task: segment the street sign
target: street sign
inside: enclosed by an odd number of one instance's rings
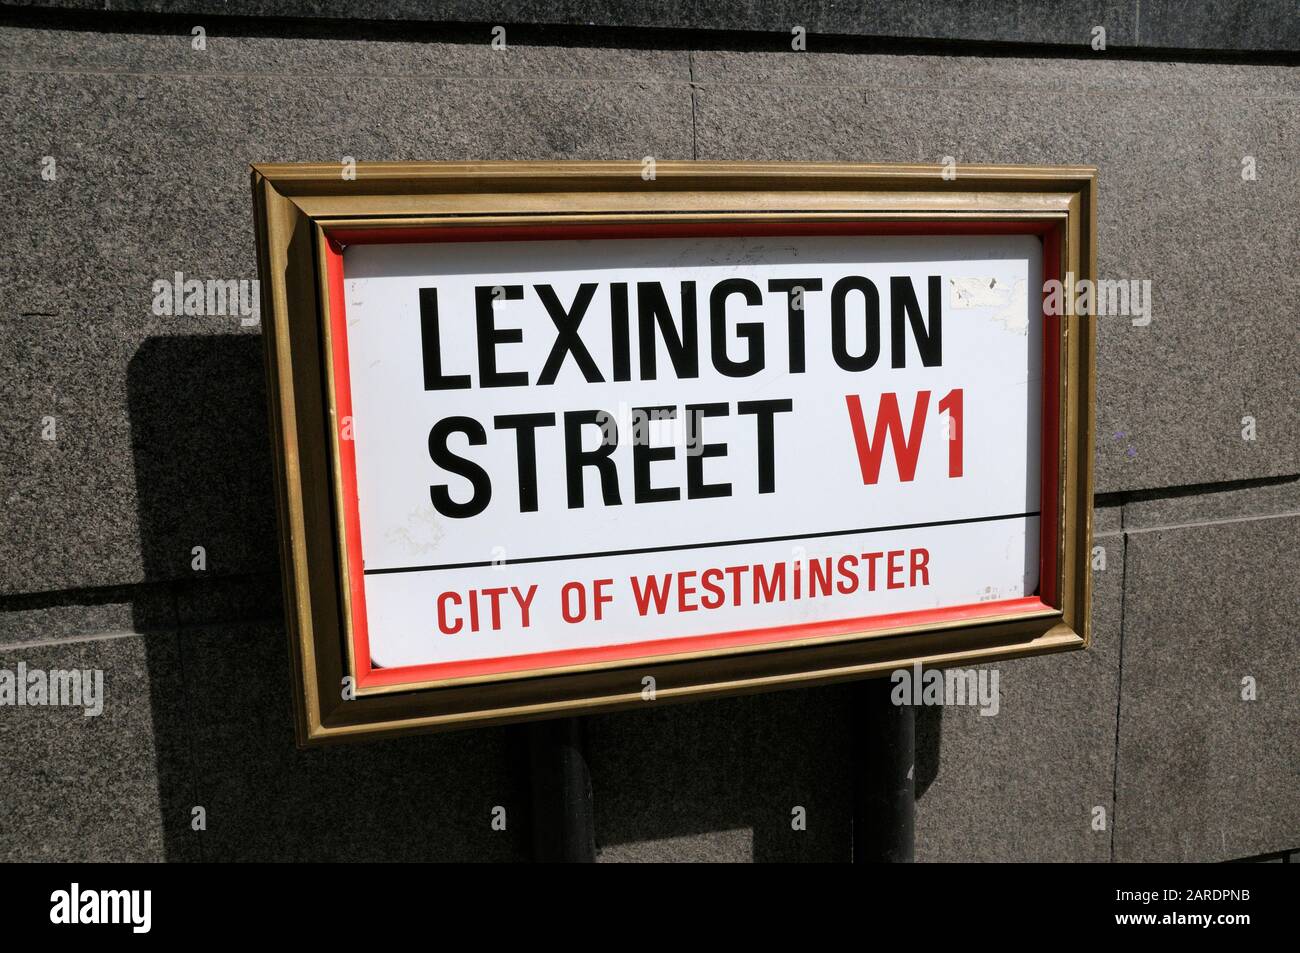
[[[1085,639],[1092,333],[1079,317],[1044,315],[1044,282],[1090,269],[1091,175],[1076,169],[1000,178],[991,193],[938,190],[935,175],[918,170],[916,196],[882,191],[882,167],[672,165],[648,188],[619,164],[375,167],[341,189],[314,167],[265,167],[255,174],[272,336],[268,353],[281,439],[291,633],[301,677],[300,736],[303,741],[491,721],[874,674],[917,661],[939,664],[1083,646]],[[276,242],[276,215],[312,226],[316,255]],[[283,419],[291,408],[325,431],[323,442]],[[730,168],[732,189],[700,176]],[[276,252],[288,266],[277,297]]]

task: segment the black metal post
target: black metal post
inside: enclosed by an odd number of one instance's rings
[[[529,724],[527,728],[532,801],[531,827],[534,861],[581,863],[595,861],[593,797],[585,749],[584,726],[580,718],[564,718],[556,720]]]
[[[873,678],[855,684],[854,715],[858,744],[855,771],[853,860],[857,862],[909,863],[914,861],[915,708],[910,704],[895,705],[891,697],[895,686],[889,678]]]

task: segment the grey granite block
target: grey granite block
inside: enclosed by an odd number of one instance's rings
[[[330,77],[46,74],[9,73],[0,94],[0,157],[22,173],[0,179],[0,196],[16,224],[0,238],[0,282],[6,286],[0,360],[10,373],[0,425],[9,452],[0,457],[0,593],[122,584],[147,579],[193,579],[193,547],[204,546],[208,575],[274,572],[276,567],[271,472],[260,339],[235,316],[175,317],[152,315],[152,282],[175,275],[239,280],[256,278],[247,166],[250,161],[326,159],[352,155],[360,161],[422,158],[681,157],[691,153],[689,89],[650,82],[425,81],[385,78],[354,82]],[[47,183],[39,175],[41,156],[55,155],[59,176]],[[56,440],[42,439],[47,417],[54,418]]]
[[[1286,477],[1245,487],[1191,490],[1176,495],[1136,499],[1123,505],[1124,525],[1126,529],[1138,530],[1194,523],[1203,523],[1300,513],[1300,477]]]
[[[97,72],[163,74],[187,73],[300,78],[310,75],[325,76],[342,85],[372,78],[478,78],[485,81],[523,79],[544,83],[577,81],[686,81],[689,77],[689,54],[685,49],[620,48],[571,34],[519,31],[518,41],[507,27],[504,48],[493,45],[494,34],[488,25],[383,25],[375,23],[259,24],[214,17],[188,20],[149,18],[115,25],[113,30],[35,22],[0,25],[0,63],[10,69],[75,73]],[[201,50],[192,31],[197,25],[204,29]]]
[[[24,601],[14,605],[11,598],[6,600],[0,615],[0,644],[15,645],[64,641],[73,638],[106,634],[125,634],[131,630],[133,619],[133,604],[127,595],[88,605],[76,605],[36,603]]]
[[[1225,0],[1144,0],[1136,6],[1135,32],[1138,45],[1155,47],[1187,49],[1293,50],[1300,48],[1300,18],[1294,5],[1285,0],[1244,5]]]
[[[810,32],[809,49],[825,36],[836,35],[1008,43],[1070,45],[1090,40],[1093,25],[1105,26],[1110,47],[1228,50],[1300,50],[1300,32],[1289,0],[1259,0],[1244,7],[1223,2],[1179,3],[1169,0],[1148,0],[1147,4],[1112,0],[1023,0],[1014,4],[952,1],[919,5],[902,0],[848,5],[828,0],[815,0],[795,7],[771,0],[733,5],[702,4],[688,0],[647,4],[633,0],[592,0],[588,2],[535,2],[524,6],[492,0],[395,0],[379,3],[368,0],[343,0],[328,4],[304,0],[184,0],[1,0],[0,7],[20,4],[57,9],[93,9],[210,17],[286,17],[359,20],[432,21],[485,24],[526,24],[685,29],[695,31],[750,31],[771,34],[776,42],[788,44],[792,26],[801,24]]]
[[[17,0],[0,0],[0,7],[14,7],[47,9],[52,11],[65,10],[72,10],[103,11],[107,9],[107,0],[43,0],[39,2],[28,3]]]
[[[1093,24],[1105,24],[1113,44],[1133,42],[1134,11],[1130,3],[1113,0],[1087,0],[1066,4],[1046,0],[1023,0],[1015,4],[953,2],[923,6],[901,2],[848,5],[818,0],[796,7],[770,0],[734,5],[701,4],[692,0],[673,0],[651,4],[628,0],[575,3],[544,2],[522,5],[481,0],[402,0],[380,3],[353,0],[325,5],[307,0],[268,3],[263,0],[188,0],[180,4],[156,0],[112,0],[105,5],[114,10],[247,16],[340,17],[363,19],[637,27],[722,31],[757,31],[774,34],[778,41],[788,43],[793,25],[803,25],[810,33],[1037,43],[1073,43],[1087,37]],[[41,5],[60,6],[63,0],[47,0]]]
[[[284,606],[281,576],[277,573],[252,576],[228,577],[215,577],[176,584],[176,609],[180,625],[187,627],[199,627],[216,623],[259,621],[279,622],[283,620]]]
[[[704,859],[738,861],[848,860],[851,848],[851,742],[847,731],[849,689],[841,686],[667,706],[649,700],[644,710],[590,717],[587,722],[597,841],[602,861],[624,859],[672,861]],[[807,829],[793,830],[793,810],[804,808]]]
[[[1095,506],[1093,510],[1093,532],[1095,536],[1116,533],[1121,530],[1122,525],[1123,507],[1116,505]]]
[[[175,629],[177,623],[176,604],[169,584],[152,584],[142,586],[0,597],[0,645],[32,645],[81,639],[92,639],[109,634],[124,634]]]
[[[754,858],[753,831],[747,827],[733,830],[721,830],[613,844],[601,847],[597,856],[598,863],[748,863]]]
[[[0,706],[0,857],[7,861],[51,861],[70,862],[192,860],[198,858],[198,843],[190,826],[193,801],[192,776],[188,760],[187,714],[182,701],[181,674],[174,631],[129,635],[66,644],[0,647],[0,669],[16,674],[21,663],[30,679],[34,670],[98,670],[102,673],[103,713],[89,718],[82,707]]]
[[[1098,320],[1097,491],[1107,492],[1269,477],[1300,473],[1300,404],[1294,397],[1300,342],[1277,312],[1300,295],[1300,276],[1291,265],[1300,200],[1294,188],[1298,161],[1292,144],[1300,135],[1300,83],[1291,71],[1271,68],[1252,79],[1225,67],[1226,90],[1213,88],[1218,65],[1204,64],[1189,72],[1199,80],[1183,85],[1180,72],[1113,60],[1085,60],[1095,78],[1086,79],[1073,61],[988,60],[972,79],[962,61],[864,56],[832,66],[838,80],[830,85],[702,83],[696,94],[699,158],[938,162],[950,155],[960,162],[1091,164],[1099,166],[1099,277],[1151,281],[1151,323],[1134,326],[1135,316],[1103,316]],[[703,76],[723,76],[729,63],[700,55]],[[1243,181],[1242,157],[1253,156],[1257,179]],[[1062,71],[1075,79],[1057,89],[1046,79]],[[1254,418],[1254,440],[1243,439],[1246,417]],[[815,61],[811,55],[788,54],[787,62]]]
[[[798,52],[742,41],[735,44],[695,50],[691,62],[694,83],[712,86],[815,86],[876,89],[887,88],[940,91],[958,86],[971,89],[992,88],[1013,96],[1022,93],[1127,93],[1131,95],[1162,93],[1179,97],[1232,94],[1255,95],[1294,95],[1295,81],[1291,68],[1284,65],[1123,58],[1088,49],[1045,58],[1024,51],[999,55],[957,53],[941,56],[917,52],[844,47]]]
[[[981,715],[977,706],[920,707],[917,712],[916,853],[918,861],[1005,862],[1102,862],[1111,860],[1112,801],[1123,581],[1125,572],[1123,537],[1110,534],[1097,536],[1097,544],[1106,548],[1105,570],[1093,572],[1092,643],[1088,651],[1004,662],[980,668],[998,670],[1000,700],[997,715]],[[1098,808],[1104,811],[1105,827],[1097,830],[1093,819]]]
[[[1300,649],[1294,619],[1300,599],[1300,562],[1295,545],[1300,516],[1275,517],[1129,532],[1125,600],[1125,628],[1116,801],[1115,859],[1123,861],[1218,861],[1292,849],[1300,840],[1300,693]],[[1254,679],[1255,700],[1245,700],[1247,679]]]
[[[525,762],[514,749],[507,729],[482,729],[301,751],[293,738],[287,647],[282,626],[262,622],[184,629],[182,636],[188,698],[193,711],[198,800],[207,810],[208,828],[200,837],[205,861],[479,861],[528,859],[528,786],[517,770]],[[506,830],[493,830],[493,810],[505,808]]]

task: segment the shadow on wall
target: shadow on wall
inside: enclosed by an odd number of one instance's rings
[[[255,334],[160,337],[145,342],[131,361],[128,379],[131,428],[147,579],[170,580],[179,633],[154,632],[146,638],[166,854],[168,860],[505,860],[527,858],[526,791],[513,735],[501,728],[299,751],[294,741],[288,652],[283,621],[261,336]],[[192,831],[193,807],[205,808],[206,831]],[[492,821],[495,807],[506,808],[507,829],[493,830]],[[195,546],[202,546],[206,568],[195,570]]]
[[[838,862],[851,860],[853,835],[854,691],[848,684],[675,705],[588,718],[597,842],[605,859],[659,861],[675,859]],[[917,709],[916,795],[919,799],[936,775],[938,763],[941,708]],[[802,809],[803,830],[794,828],[795,809]]]
[[[264,651],[248,659],[247,647],[228,622],[243,617],[270,617],[279,604],[244,605],[236,585],[221,579],[235,568],[274,566],[273,515],[263,508],[271,501],[265,414],[258,412],[265,393],[260,366],[260,340],[255,336],[201,335],[149,339],[140,347],[128,367],[128,398],[145,579],[168,584],[170,628],[160,632],[157,621],[142,619],[137,601],[136,629],[145,632],[165,852],[168,860],[199,859],[206,836],[192,829],[193,808],[200,805],[209,813],[198,771],[218,753],[199,747],[207,738],[200,703],[208,676],[195,661],[188,624],[212,617],[227,624],[230,652],[244,655],[243,677],[223,688],[234,699],[263,696],[266,671]],[[223,752],[234,778],[245,768],[249,752]],[[277,718],[261,717],[248,740],[275,730]]]
[[[166,856],[170,860],[519,860],[529,858],[527,752],[519,729],[482,729],[300,751],[294,743],[288,653],[283,624],[261,336],[207,334],[149,339],[132,358],[128,376],[130,417],[146,579],[169,582],[178,631],[167,631],[157,611],[138,602],[136,628],[145,633]],[[842,686],[595,717],[589,720],[598,845],[616,856],[642,853],[630,845],[750,828],[755,860],[847,859],[852,831],[847,690]],[[918,711],[918,797],[938,770],[938,708]],[[791,838],[790,809],[796,802],[809,808],[809,836]],[[692,854],[671,844],[649,853],[666,857]],[[192,830],[195,806],[205,809],[206,830]],[[491,826],[496,809],[505,808],[506,832]],[[697,847],[716,856],[706,837]]]

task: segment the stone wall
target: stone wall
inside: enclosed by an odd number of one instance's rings
[[[526,859],[526,833],[490,829],[492,807],[528,813],[517,732],[496,728],[302,752],[293,745],[259,329],[233,318],[154,316],[151,286],[160,277],[256,278],[248,169],[250,161],[470,159],[657,158],[1064,163],[1099,167],[1099,275],[1152,281],[1152,322],[1099,318],[1096,537],[1095,646],[1087,653],[1001,664],[1001,714],[923,709],[918,719],[917,850],[920,860],[1219,860],[1300,849],[1300,643],[1291,616],[1300,603],[1300,314],[1300,134],[1295,4],[1165,3],[1023,4],[911,16],[888,4],[878,19],[813,3],[802,20],[761,2],[712,16],[697,4],[536,4],[507,20],[491,3],[342,3],[326,18],[310,3],[112,3],[0,4],[0,289],[0,499],[0,666],[103,668],[108,702],[98,719],[68,709],[0,708],[0,859]],[[851,835],[848,689],[837,686],[588,718],[600,859],[847,860]],[[808,52],[790,52],[789,23],[809,23]],[[808,809],[808,831],[790,831],[791,806]],[[1108,25],[1109,49],[1090,48],[1092,25]],[[495,22],[508,23],[506,51],[488,45]],[[193,806],[206,808],[207,831],[190,830]],[[206,548],[207,571],[192,571],[193,546]],[[192,26],[205,27],[206,50],[192,49]],[[1241,699],[1249,675],[1259,697]]]

